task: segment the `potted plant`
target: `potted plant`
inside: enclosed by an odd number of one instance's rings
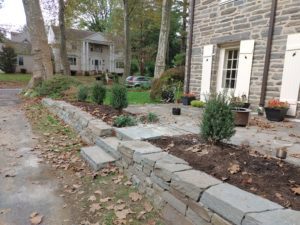
[[[289,108],[289,104],[286,102],[282,102],[277,99],[272,99],[268,101],[268,104],[266,108],[265,106],[265,111],[267,119],[271,121],[275,121],[278,122],[283,121],[286,114]]]
[[[173,107],[172,110],[172,114],[175,115],[181,115],[181,108],[180,108],[177,100],[179,99],[179,96],[182,84],[180,83],[182,82],[178,82],[176,86],[174,88],[174,95],[176,98],[176,103],[177,105],[176,104],[177,107]]]
[[[234,122],[236,126],[247,126],[249,122],[250,114],[251,110],[249,109],[250,103],[248,103],[246,96],[243,95],[242,97],[232,97],[230,101],[230,105],[232,109],[232,111],[234,115]]]
[[[184,105],[189,105],[192,103],[190,102],[196,99],[195,94],[191,93],[184,93],[181,99],[182,99],[183,106]]]

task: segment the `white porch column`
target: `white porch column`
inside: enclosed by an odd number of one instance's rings
[[[88,71],[90,71],[90,67],[89,54],[89,50],[90,52],[89,47],[89,42],[87,42],[86,45],[86,50],[87,48],[86,53],[86,71],[90,72]]]
[[[87,64],[85,63],[86,57],[86,50],[85,43],[83,40],[82,46],[81,61],[81,71],[84,73],[86,69],[85,65]]]

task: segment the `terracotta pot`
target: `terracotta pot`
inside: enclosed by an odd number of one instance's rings
[[[266,116],[268,120],[278,122],[283,121],[288,110],[288,108],[279,109],[277,108],[271,108],[265,107],[265,110]]]
[[[243,126],[243,127],[247,126],[249,122],[250,114],[251,110],[244,108],[234,108],[236,109],[232,109],[232,111],[234,115],[234,124],[237,126]]]

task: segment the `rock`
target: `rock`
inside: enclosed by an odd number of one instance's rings
[[[300,223],[300,212],[288,209],[283,209],[285,210],[280,210],[270,211],[258,213],[250,213],[246,215],[244,221],[243,219],[242,225],[299,225]]]
[[[227,184],[223,183],[212,187],[205,191],[202,196],[200,202],[204,205],[210,209],[214,211],[226,219],[235,224],[241,224],[243,218],[247,213],[254,212],[259,212],[269,210],[282,209],[282,206],[279,205],[268,200],[250,193],[242,190],[234,186]]]
[[[196,170],[189,170],[187,171],[177,172],[173,175],[171,183],[171,187],[188,196],[192,199],[196,201],[198,201],[202,192],[206,189],[214,185],[222,183],[221,181],[203,172]]]
[[[130,158],[133,158],[134,153],[136,156],[139,155],[148,154],[163,151],[159,148],[158,148],[147,142],[141,141],[123,141],[118,147],[119,152],[124,155],[125,155]]]
[[[162,195],[163,200],[168,203],[168,204],[174,208],[183,215],[185,215],[187,207],[187,205],[181,201],[176,198],[167,191],[165,191]]]
[[[174,172],[182,171],[187,170],[193,169],[188,165],[184,164],[169,164],[162,161],[158,161],[155,165],[154,174],[160,178],[167,182],[170,182]]]
[[[109,155],[103,150],[99,147],[97,146],[93,146],[89,147],[85,147],[81,148],[81,153],[82,157],[86,160],[93,169],[97,171],[98,170],[107,166],[110,164],[115,162],[115,159],[111,156]]]

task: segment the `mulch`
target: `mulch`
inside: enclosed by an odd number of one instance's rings
[[[186,135],[175,137],[164,137],[148,141],[153,144],[176,156],[185,160],[195,169],[203,171],[217,178],[240,188],[244,190],[261,196],[277,203],[285,207],[300,211],[300,193],[297,192],[300,190],[300,168],[259,153],[245,146],[235,146],[226,144],[222,144],[213,146],[207,144],[197,135]]]
[[[97,118],[102,120],[108,124],[113,126],[113,122],[115,118],[121,115],[127,115],[136,116],[133,114],[131,114],[125,111],[121,112],[108,105],[98,105],[93,103],[81,102],[73,101],[69,101],[69,103],[75,106],[80,108],[80,109],[89,113]]]

